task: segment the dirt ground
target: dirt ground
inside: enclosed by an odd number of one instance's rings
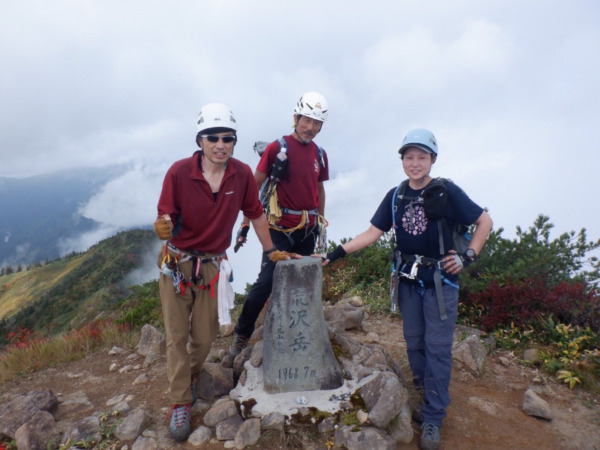
[[[600,398],[594,398],[578,389],[572,391],[566,386],[540,376],[536,369],[520,366],[509,352],[489,354],[485,376],[476,378],[455,369],[451,385],[451,404],[441,432],[442,449],[573,449],[600,450]],[[109,411],[105,401],[119,394],[131,394],[135,397],[130,403],[132,408],[141,407],[152,413],[155,431],[161,448],[184,449],[198,448],[186,443],[176,444],[167,436],[165,412],[168,402],[164,360],[154,364],[149,372],[152,382],[147,384],[131,385],[141,371],[134,371],[122,374],[108,371],[113,361],[120,365],[142,363],[141,356],[134,362],[126,361],[126,356],[109,356],[105,351],[92,354],[86,358],[36,373],[0,386],[0,396],[9,393],[19,393],[48,388],[61,399],[76,391],[84,391],[97,411]],[[406,361],[401,319],[379,316],[368,319],[380,337],[380,344],[406,372],[407,380],[409,375]],[[307,430],[296,431],[285,436],[265,433],[254,449],[303,448],[297,444],[304,442],[304,448],[327,449],[327,441],[333,441],[333,435],[323,435]],[[536,377],[542,381],[536,384],[543,389],[541,396],[549,403],[554,413],[553,421],[538,420],[523,413],[521,409],[524,391],[533,384]],[[227,349],[231,336],[217,339],[215,345],[217,349]],[[397,447],[401,449],[416,449],[418,437],[416,433],[412,443]],[[223,443],[210,443],[200,448],[211,449],[224,449]],[[367,333],[354,330],[353,337],[362,340]],[[201,417],[194,415],[193,428],[201,423]],[[500,356],[512,362],[508,365],[500,363]]]

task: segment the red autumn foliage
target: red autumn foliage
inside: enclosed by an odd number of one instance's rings
[[[555,286],[549,286],[546,281],[538,277],[500,285],[496,282],[491,282],[482,292],[470,294],[464,303],[477,306],[481,312],[478,325],[488,331],[501,327],[510,326],[512,322],[517,326],[531,325],[546,317],[552,316],[555,321],[567,324],[579,325],[585,327],[589,326],[596,331],[600,330],[600,299],[594,291],[588,291],[584,283],[572,283],[562,282]]]

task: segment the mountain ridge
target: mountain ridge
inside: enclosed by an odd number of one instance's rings
[[[152,231],[138,229],[121,232],[96,244],[84,253],[73,253],[46,264],[39,264],[28,269],[0,275],[0,346],[7,344],[7,334],[21,328],[52,335],[78,327],[85,323],[111,311],[129,294],[128,276],[143,267],[146,260],[156,254],[160,243]]]

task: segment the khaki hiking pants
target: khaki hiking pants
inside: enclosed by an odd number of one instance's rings
[[[173,278],[161,273],[159,277],[159,286],[166,336],[167,373],[169,385],[169,394],[171,402],[175,404],[184,404],[191,403],[191,377],[200,371],[204,362],[219,331],[218,312],[218,280],[213,286],[214,297],[211,297],[211,288],[203,289],[193,286],[185,286],[184,296],[176,292],[173,283]],[[219,272],[217,265],[212,262],[201,264],[198,279],[198,285],[209,285]],[[185,282],[191,282],[192,261],[186,261],[178,265],[185,277]],[[160,269],[164,256],[164,245],[159,254],[158,263]],[[205,258],[215,256],[214,254],[205,254]],[[176,255],[169,250],[171,257]],[[187,345],[189,341],[189,352]]]

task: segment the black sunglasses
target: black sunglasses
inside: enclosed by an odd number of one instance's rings
[[[202,138],[206,138],[209,142],[213,143],[217,143],[220,138],[222,142],[227,144],[230,143],[234,142],[236,138],[236,136],[228,136],[208,135],[201,135]]]

